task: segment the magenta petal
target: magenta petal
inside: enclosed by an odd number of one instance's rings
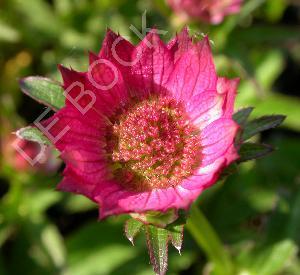
[[[201,167],[195,174],[195,175],[184,181],[181,185],[184,188],[190,190],[205,189],[214,183],[215,183],[222,169],[225,165],[226,159],[221,157],[222,158],[219,158],[214,162],[204,167]]]
[[[136,47],[133,45],[123,37],[114,33],[112,30],[108,29],[104,40],[103,45],[98,55],[100,59],[110,60],[120,71],[125,82],[127,86],[128,92],[134,92],[134,86],[130,85],[135,81],[133,80],[132,67],[140,58],[137,54]],[[92,56],[93,60],[95,58]]]
[[[127,73],[123,70],[128,69],[130,69],[130,66],[125,66],[130,64],[132,60],[132,56],[135,49],[135,46],[133,45],[123,37],[114,33],[112,30],[108,29],[101,49],[98,55],[101,58],[107,59],[113,62],[122,72],[123,73]]]
[[[195,201],[196,199],[201,193],[204,189],[203,188],[199,188],[192,190],[185,188],[181,185],[179,185],[174,189],[176,192],[177,196],[177,200],[175,205],[173,206],[179,209],[187,209],[190,207],[191,203]]]
[[[217,91],[208,91],[198,94],[194,96],[186,103],[188,112],[192,120],[196,125],[202,129],[208,125],[209,123],[222,117],[225,118],[231,118],[233,114],[234,107],[234,103],[237,92],[237,87],[239,83],[239,79],[234,79],[218,78],[217,83]]]
[[[77,112],[82,115],[87,112],[89,114],[92,109],[95,105],[97,101],[97,94],[90,90],[88,86],[87,87],[87,82],[86,73],[78,72],[74,70],[66,68],[59,64],[59,69],[61,73],[63,80],[63,87],[65,91],[66,105],[72,108]]]
[[[78,72],[72,69],[69,69],[60,64],[59,63],[58,68],[62,76],[64,84],[64,88],[66,88],[72,84],[73,82],[78,81],[83,81],[85,77],[85,73],[81,72]]]
[[[111,177],[111,173],[107,166],[105,155],[105,152],[96,153],[92,153],[89,151],[82,149],[72,150],[72,148],[68,148],[68,151],[62,152],[61,156],[67,165],[64,171],[65,176],[76,176],[80,182],[86,182],[94,185],[102,182]]]
[[[113,110],[119,106],[128,102],[129,100],[129,93],[124,82],[123,76],[118,68],[109,60],[93,56],[93,62],[90,64],[88,74],[87,72],[88,83],[87,87],[97,95],[99,110],[105,110],[109,105],[109,109]],[[104,113],[109,114],[107,110]]]
[[[198,126],[201,130],[212,122],[222,117],[223,115],[222,104],[223,106],[223,98],[214,91],[207,91],[192,97],[187,103],[187,110],[194,124]]]
[[[105,144],[104,142],[105,124],[100,116],[95,117],[94,124],[91,117],[88,122],[79,117],[75,110],[69,107],[65,107],[48,120],[42,122],[43,127],[48,128],[46,127],[52,126],[48,130],[48,137],[51,138],[51,135],[55,139],[54,144],[61,152],[61,156],[67,165],[67,167],[64,172],[66,176],[71,175],[77,175],[79,181],[95,183],[107,178],[110,175],[106,165],[106,153],[103,148]],[[67,132],[63,130],[67,128]],[[61,133],[65,133],[62,136]]]
[[[223,105],[222,110],[223,108],[224,117],[230,118],[232,116],[234,109],[234,105],[235,99],[237,92],[237,88],[239,83],[239,79],[228,79],[224,78],[220,77],[222,78],[218,78],[217,86],[217,90],[218,94],[222,95],[224,99],[223,100]]]
[[[170,52],[162,41],[158,35],[155,30],[151,30],[147,35],[136,48],[136,52],[138,56],[136,64],[132,65],[132,76],[128,79],[132,89],[136,89],[144,96],[154,93],[160,94],[160,93],[164,94],[163,87],[173,69],[173,58]]]
[[[137,195],[136,194],[132,194],[131,196],[120,199],[119,204],[122,208],[125,208],[130,212],[134,211],[135,208],[139,211],[137,212],[142,212],[145,210],[143,209],[152,210],[159,210],[163,211],[165,208],[166,203],[167,204],[168,200],[161,200],[160,197],[161,190],[158,190],[154,189],[154,190]]]
[[[63,153],[62,151],[61,157],[68,165],[72,167],[73,170],[78,172],[78,174],[86,175],[93,175],[94,178],[96,174],[101,174],[101,177],[105,179],[104,175],[109,175],[108,170],[109,172],[109,170],[106,163],[106,159],[104,158],[104,154],[102,154],[91,156],[91,153],[87,152],[83,150],[79,151],[71,151],[68,147],[68,152],[64,151]],[[94,181],[97,181],[96,177]]]
[[[89,52],[89,65],[93,64],[95,62],[99,59],[99,56],[96,54],[90,51]]]
[[[181,187],[172,188],[164,189],[155,189],[151,191],[147,192],[137,193],[125,191],[116,184],[110,183],[110,186],[101,190],[101,194],[96,199],[100,205],[100,219],[104,218],[110,215],[115,215],[123,213],[132,213],[130,212],[141,213],[151,210],[160,211],[165,211],[170,208],[187,208],[190,204],[201,191],[202,190],[188,190]]]
[[[226,160],[226,165],[228,165],[233,162],[239,158],[238,151],[235,145],[233,143],[228,149],[225,154]]]
[[[193,46],[191,37],[189,36],[189,32],[187,27],[184,27],[180,33],[175,36],[167,45],[167,48],[170,50],[174,57],[174,62],[175,62],[189,49]]]
[[[93,114],[95,109],[100,113],[108,116],[113,114],[116,108],[118,107],[129,99],[129,95],[126,89],[122,76],[117,68],[110,61],[97,58],[90,53],[90,58],[94,60],[92,64],[91,64],[87,73],[83,73],[68,69],[62,66],[59,67],[64,81],[64,87],[67,100],[66,101],[67,104],[77,110],[80,115],[89,115]]]
[[[164,92],[162,88],[173,68],[173,56],[166,46],[157,35],[155,30],[151,30],[143,40],[135,47],[123,38],[108,30],[103,47],[99,54],[99,58],[105,58],[109,60],[120,70],[129,91],[135,96],[144,98],[150,94]]]
[[[202,161],[201,166],[205,166],[213,162],[217,159],[221,157],[226,157],[226,153],[230,146],[234,143],[234,139],[236,135],[239,126],[231,119],[222,118],[215,121],[205,128],[201,133],[201,143],[203,147],[202,152],[203,158],[202,156]]]
[[[86,166],[87,170],[83,170],[79,169],[75,166],[74,166],[72,162],[68,162],[64,171],[64,175],[69,177],[76,178],[77,182],[86,185],[86,184],[95,186],[99,185],[103,182],[108,181],[106,180],[112,177],[109,174],[109,170],[107,166],[101,162],[99,162],[101,164],[96,167],[91,165],[87,167]],[[97,162],[94,162],[94,164],[97,164]],[[81,166],[82,168],[82,164],[80,164]]]
[[[166,86],[171,91],[173,96],[178,100],[182,100],[188,102],[192,97],[197,95],[206,91],[212,91],[216,90],[217,77],[213,61],[210,47],[208,38],[206,38],[194,45],[190,49],[180,56],[170,77]]]
[[[76,144],[82,148],[89,148],[95,150],[102,147],[101,143],[103,139],[103,133],[105,126],[104,122],[100,116],[89,117],[88,121],[83,120],[83,117],[79,116],[77,112],[74,109],[67,106],[59,111],[55,115],[48,119],[41,122],[41,126],[40,130],[51,140],[60,151],[64,151],[67,146]]]
[[[150,210],[165,211],[170,208],[187,208],[191,202],[190,194],[195,192],[193,191],[185,190],[182,188],[176,189],[178,188],[159,189],[155,189],[151,191],[137,193],[124,190],[117,182],[112,181],[108,181],[100,186],[99,186],[94,199],[100,204],[100,219],[110,215],[115,215],[123,213],[132,213],[130,212],[141,213]]]
[[[95,187],[92,185],[84,184],[79,182],[78,179],[73,179],[69,177],[64,177],[62,181],[58,184],[57,189],[61,191],[67,192],[71,192],[76,194],[80,194],[85,196],[92,200],[94,200],[93,191]]]

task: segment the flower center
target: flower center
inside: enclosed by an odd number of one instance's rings
[[[199,167],[201,155],[199,132],[195,126],[190,122],[186,113],[182,105],[169,98],[161,97],[143,101],[136,104],[118,117],[112,129],[111,142],[110,150],[113,170],[114,174],[125,188],[134,191],[145,191],[157,188],[164,188],[173,187],[179,184],[184,179],[191,175],[196,168]]]

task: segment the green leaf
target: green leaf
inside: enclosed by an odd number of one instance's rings
[[[296,255],[297,251],[297,245],[290,240],[286,239],[275,244],[261,253],[258,254],[253,264],[249,269],[254,271],[254,274],[267,275],[279,274],[285,266],[292,262],[292,258]]]
[[[20,80],[20,86],[23,92],[37,101],[51,108],[56,111],[64,107],[65,103],[65,98],[63,90],[59,83],[47,78],[36,76],[30,76],[32,77],[27,77]]]
[[[135,237],[139,232],[142,228],[144,224],[141,222],[135,219],[131,218],[132,219],[127,220],[125,224],[125,229],[124,227],[125,234],[129,241],[134,245],[134,239]]]
[[[96,209],[97,205],[87,198],[88,197],[82,196],[77,196],[69,195],[64,201],[64,205],[63,207],[69,212],[74,213],[79,212],[83,212]]]
[[[190,210],[190,215],[187,221],[186,225],[190,233],[193,237],[197,243],[203,250],[212,263],[213,264],[214,274],[230,275],[233,274],[233,264],[230,256],[225,249],[219,237],[214,229],[207,219],[204,215],[196,205],[193,205]]]
[[[37,265],[44,265],[51,270],[53,274],[56,274],[64,268],[66,263],[66,252],[64,243],[63,238],[56,226],[48,222],[41,217],[37,219],[32,217],[29,214],[23,224],[24,228],[24,232],[26,235],[24,239],[28,239],[31,244],[31,256]]]
[[[0,21],[0,41],[11,42],[16,42],[20,40],[20,34],[17,30],[1,20]]]
[[[0,256],[0,274],[8,274],[8,273],[5,268],[4,260],[2,254]]]
[[[28,214],[32,217],[38,217],[42,216],[45,211],[52,205],[58,202],[62,197],[62,193],[58,192],[53,192],[53,190],[35,190],[37,191],[30,193],[23,194],[24,204],[26,204],[28,209],[26,210],[31,214]]]
[[[13,228],[12,226],[7,224],[1,223],[0,226],[0,246],[4,245],[3,244],[9,237],[13,232]],[[1,271],[0,273],[1,275]]]
[[[280,115],[272,115],[270,116],[264,116],[251,121],[247,123],[244,129],[244,131],[242,135],[242,140],[246,141],[247,140],[257,134],[261,132],[278,126],[284,121],[285,117],[286,116]]]
[[[68,266],[68,270],[69,274],[83,275],[94,274],[115,274],[114,270],[124,267],[129,262],[142,256],[140,255],[138,246],[132,247],[128,244],[128,241],[124,238],[121,224],[117,222],[110,222],[110,219],[99,223],[92,222],[79,228],[69,235],[66,241],[67,246]]]
[[[265,94],[270,94],[273,84],[282,72],[285,66],[284,65],[284,57],[283,52],[277,49],[273,49],[265,53],[261,53],[261,55],[259,59],[260,60],[256,68],[255,73],[255,77],[258,82],[261,86],[261,87],[264,91]]]
[[[238,161],[239,162],[243,162],[247,161],[252,160],[263,157],[274,151],[274,148],[270,145],[265,144],[253,143],[245,142],[247,143],[242,144],[240,149],[239,152],[240,157]]]
[[[248,108],[244,108],[236,112],[233,116],[233,118],[237,124],[238,123],[241,127],[242,126],[246,123],[247,120],[254,108],[252,107],[246,107]]]
[[[298,191],[292,204],[289,222],[288,221],[287,228],[287,235],[288,237],[293,239],[298,242],[300,241],[300,235],[299,237],[300,227],[300,218],[299,220],[300,214],[300,191]]]
[[[154,226],[150,225],[146,225],[148,226],[145,226],[147,243],[151,263],[156,274],[162,275],[166,274],[168,262],[168,230]]]
[[[31,35],[30,37],[34,38],[34,34],[38,34],[41,36],[36,38],[38,40],[46,37],[50,39],[51,38],[56,39],[60,31],[62,31],[62,26],[59,20],[59,17],[55,16],[50,4],[45,1],[39,0],[26,0],[28,1],[15,0],[15,6],[16,14],[18,14],[20,18],[20,22],[26,26],[21,25],[21,23],[19,27],[21,30],[25,28],[24,33],[27,27]]]
[[[275,28],[271,25],[254,25],[250,28],[242,29],[236,28],[231,35],[231,39],[235,38],[240,41],[244,41],[247,45],[258,44],[262,43],[272,45],[277,44],[279,45],[288,41],[292,42],[294,41],[298,41],[300,37],[299,31],[297,27],[289,26],[278,26]]]
[[[51,224],[47,224],[49,225],[46,225],[41,233],[41,240],[47,252],[51,258],[54,264],[57,268],[61,269],[65,266],[66,253],[64,244],[63,239],[60,233],[57,228],[53,225]]]
[[[257,117],[265,114],[271,110],[276,110],[276,112],[286,115],[286,118],[284,122],[284,126],[289,128],[293,130],[300,131],[300,119],[299,121],[300,114],[300,110],[299,106],[300,102],[299,97],[283,95],[285,94],[274,93],[272,96],[268,96],[265,100],[261,101],[255,101],[250,103],[255,105],[254,115]]]
[[[48,138],[44,136],[42,132],[38,129],[34,127],[30,126],[27,127],[19,129],[16,133],[16,135],[20,138],[31,141],[41,143],[46,145],[50,145],[51,143]]]

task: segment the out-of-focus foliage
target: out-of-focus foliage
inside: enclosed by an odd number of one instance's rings
[[[18,79],[28,75],[42,75],[61,81],[56,67],[59,62],[78,70],[86,70],[87,50],[98,52],[107,26],[136,42],[140,40],[130,29],[131,24],[141,30],[143,12],[147,9],[147,26],[154,26],[169,32],[162,37],[167,41],[181,26],[163,0],[48,0],[12,0],[0,2],[0,112],[1,118],[0,195],[0,274],[70,274],[74,275],[131,274],[153,274],[143,240],[139,236],[133,248],[125,238],[122,226],[126,217],[117,217],[98,223],[96,207],[85,198],[56,192],[55,185],[60,179],[59,173],[50,174],[28,171],[18,172],[9,161],[6,148],[11,146],[10,132],[31,123],[43,112],[44,108],[22,94],[18,86]],[[300,6],[298,1],[270,0],[247,0],[240,14],[228,17],[221,25],[212,26],[193,23],[189,26],[196,39],[209,33],[219,74],[230,77],[240,76],[241,81],[236,109],[248,106],[255,106],[251,117],[273,113],[288,115],[281,129],[270,131],[260,137],[261,141],[274,145],[277,149],[273,154],[261,160],[243,164],[237,173],[205,192],[199,199],[198,204],[219,235],[234,262],[234,274],[264,275],[281,274],[300,274],[299,248],[300,244],[300,99],[299,95],[300,59]],[[169,274],[209,274],[211,264],[202,250],[186,231],[183,250],[181,257],[173,247],[170,252]]]

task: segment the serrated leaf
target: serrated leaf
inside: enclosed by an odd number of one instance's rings
[[[243,126],[246,122],[249,116],[253,110],[255,108],[251,107],[246,107],[248,108],[244,108],[236,112],[233,116],[233,118],[236,122],[237,123],[241,126]]]
[[[168,241],[169,237],[168,234],[168,230],[150,225],[146,225],[148,226],[145,226],[147,243],[151,263],[156,274],[162,275],[166,274],[168,262]]]
[[[37,128],[35,127],[30,126],[19,129],[16,133],[16,135],[20,138],[31,141],[41,143],[46,145],[50,145],[51,143],[48,138],[44,136],[42,132]]]
[[[274,148],[270,145],[265,144],[253,143],[245,142],[247,143],[242,144],[240,149],[239,152],[240,157],[238,161],[241,162],[243,162],[260,158],[265,156],[274,151]]]
[[[280,115],[273,115],[269,116],[264,116],[251,121],[246,124],[242,135],[242,139],[245,141],[255,135],[261,132],[278,126],[284,121],[285,117],[286,116]]]
[[[139,232],[142,228],[144,224],[141,222],[132,218],[128,220],[127,220],[125,224],[125,229],[124,227],[125,234],[129,241],[134,245],[134,239]]]
[[[37,101],[51,108],[56,111],[64,107],[65,103],[65,97],[62,88],[59,83],[47,78],[36,76],[30,76],[32,77],[27,77],[20,80],[20,86],[22,91],[27,95],[31,97]]]

